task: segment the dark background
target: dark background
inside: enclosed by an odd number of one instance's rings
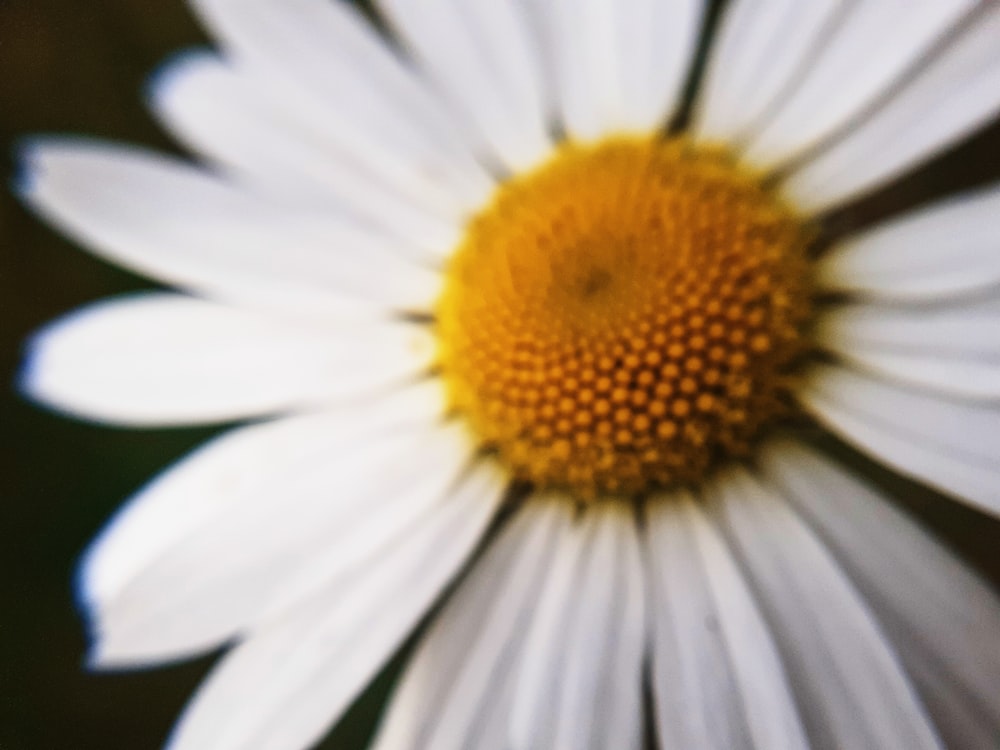
[[[174,719],[212,659],[135,673],[88,673],[81,664],[85,646],[81,620],[73,606],[72,577],[79,553],[120,502],[150,477],[215,432],[211,429],[142,431],[98,427],[65,419],[23,401],[16,393],[16,375],[23,339],[47,320],[93,299],[152,286],[148,282],[95,260],[26,213],[11,194],[18,138],[37,132],[76,132],[175,149],[142,108],[143,81],[174,51],[207,42],[182,0],[0,0],[0,249],[0,479],[0,750],[140,749],[160,747]],[[994,127],[920,171],[916,177],[884,190],[863,206],[832,218],[832,226],[846,228],[947,192],[1000,179],[1000,127]],[[899,481],[893,483],[905,503],[938,529],[956,549],[996,583],[1000,583],[1000,524]],[[348,715],[323,747],[361,748],[392,677],[391,669]]]

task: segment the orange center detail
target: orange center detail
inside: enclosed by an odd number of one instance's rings
[[[787,412],[788,374],[804,348],[802,330],[811,309],[806,250],[812,235],[801,219],[754,175],[738,167],[726,153],[694,149],[687,141],[622,139],[591,146],[563,145],[546,164],[501,186],[488,206],[472,220],[448,268],[446,286],[436,308],[439,363],[452,408],[465,418],[483,447],[496,452],[515,477],[548,488],[568,489],[587,499],[604,494],[636,493],[701,480],[717,461],[746,454],[764,427]]]

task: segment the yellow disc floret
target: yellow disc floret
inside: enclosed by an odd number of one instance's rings
[[[620,139],[593,146],[565,145],[544,165],[499,187],[491,203],[472,220],[448,268],[446,286],[435,311],[439,363],[452,408],[466,420],[483,447],[496,452],[514,477],[543,487],[570,489],[582,497],[640,492],[701,479],[717,460],[746,454],[762,428],[784,414],[789,371],[803,350],[802,328],[809,314],[808,227],[755,175],[738,167],[724,152],[694,149],[686,140]]]

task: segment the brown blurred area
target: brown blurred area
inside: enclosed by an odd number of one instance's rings
[[[0,0],[0,158],[4,187],[0,194],[0,366],[2,377],[0,476],[3,480],[0,507],[2,570],[0,577],[0,750],[122,749],[159,748],[183,705],[212,660],[134,673],[105,674],[89,672],[84,667],[84,623],[73,607],[73,571],[81,550],[121,502],[144,481],[212,434],[212,430],[128,431],[76,423],[27,403],[16,394],[16,374],[25,337],[47,321],[88,301],[152,286],[149,282],[97,261],[25,212],[13,195],[17,144],[32,133],[79,133],[140,143],[163,149],[175,148],[143,108],[143,86],[150,73],[177,50],[207,43],[204,35],[181,0]],[[833,217],[836,227],[849,227],[952,191],[1000,179],[1000,127],[995,126],[900,184],[888,187],[864,205]],[[882,474],[903,496],[901,500],[934,526],[964,555],[996,582],[1000,582],[1000,524]],[[362,747],[391,678],[390,672],[356,706],[323,747]]]

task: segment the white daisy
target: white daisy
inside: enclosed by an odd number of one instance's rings
[[[142,426],[258,420],[219,437],[141,490],[88,552],[80,574],[99,668],[158,664],[229,647],[182,717],[169,744],[173,749],[304,748],[318,741],[426,614],[439,603],[378,730],[376,748],[641,748],[649,725],[659,748],[988,748],[1000,738],[1000,606],[987,585],[855,472],[810,445],[818,424],[898,472],[990,514],[1000,513],[1000,259],[996,237],[1000,190],[995,186],[908,214],[834,243],[822,243],[823,218],[965,137],[1000,112],[1000,4],[974,1],[729,2],[713,34],[687,127],[673,131],[706,19],[702,0],[380,0],[385,36],[349,4],[327,0],[194,0],[220,47],[173,62],[152,86],[152,106],[165,125],[204,161],[197,165],[117,145],[45,138],[27,149],[23,196],[43,216],[109,260],[181,289],[102,302],[55,323],[34,338],[23,384],[36,399],[87,419]]]

